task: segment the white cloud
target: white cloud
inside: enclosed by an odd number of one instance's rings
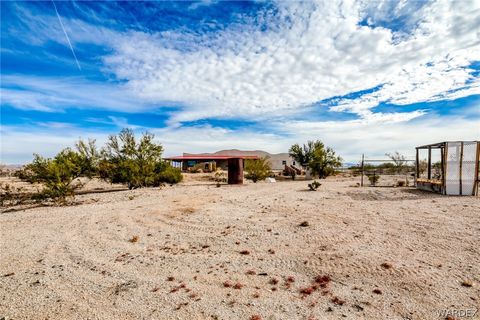
[[[479,82],[473,80],[467,67],[473,60],[480,60],[479,29],[480,3],[476,1],[438,1],[419,8],[417,1],[412,4],[403,1],[391,11],[385,10],[391,2],[377,3],[376,11],[361,2],[321,1],[315,3],[278,2],[279,16],[272,17],[270,12],[263,13],[262,19],[269,28],[263,33],[250,24],[243,30],[236,26],[205,37],[173,32],[152,34],[136,32],[122,38],[114,45],[115,52],[104,60],[119,78],[127,80],[129,88],[144,99],[176,101],[185,104],[185,110],[175,115],[173,121],[194,120],[209,117],[252,117],[273,114],[281,115],[294,109],[299,110],[320,100],[385,84],[379,91],[343,104],[340,109],[353,112],[365,117],[370,114],[369,110],[380,102],[388,102],[400,105],[449,98],[452,90],[457,97],[479,92]],[[360,26],[359,22],[372,12],[376,13],[370,21],[391,21],[398,16],[408,16],[406,23],[410,33],[395,40],[396,32],[380,26]]]
[[[150,111],[160,105],[182,105],[184,109],[174,114],[169,128],[151,129],[165,146],[167,156],[185,152],[209,152],[224,148],[261,149],[271,152],[285,152],[292,143],[302,143],[309,139],[319,139],[332,146],[348,161],[357,160],[363,151],[371,156],[382,156],[386,152],[396,150],[413,156],[414,146],[438,141],[479,139],[478,106],[474,106],[470,121],[465,114],[446,117],[425,114],[423,110],[401,113],[380,113],[372,109],[382,102],[403,105],[427,101],[451,100],[480,93],[480,78],[471,77],[470,62],[480,60],[480,1],[437,1],[423,5],[416,1],[325,1],[314,2],[285,1],[277,4],[278,12],[266,11],[254,19],[247,18],[220,31],[200,35],[183,30],[154,33],[132,31],[124,33],[90,25],[80,20],[65,19],[65,26],[74,46],[79,43],[92,43],[113,48],[113,52],[104,58],[105,68],[127,84],[98,84],[78,78],[59,79],[2,75],[2,103],[10,103],[19,108],[52,111],[68,107],[93,107],[126,112]],[[81,136],[97,138],[102,145],[108,135],[102,132],[70,127],[57,123],[53,129],[39,123],[36,128],[1,126],[2,162],[29,162],[32,152],[52,155],[72,143]],[[317,101],[377,87],[376,91],[349,99],[339,99],[332,110],[353,112],[361,118],[353,121],[286,121],[287,116],[310,112]],[[20,28],[17,35],[39,45],[50,41],[65,42],[63,31],[51,29],[58,24],[55,17],[36,16],[25,12],[23,22],[38,32],[25,35]],[[263,132],[252,129],[232,130],[208,126],[184,127],[179,122],[211,117],[244,118],[259,122]],[[121,126],[130,125],[127,119],[111,117],[106,123]],[[399,22],[403,27],[390,29],[386,27]],[[267,27],[262,32],[257,23]],[[368,26],[358,24],[366,20]]]
[[[458,116],[441,117],[435,116],[425,116],[420,119],[408,122],[402,122],[397,119],[384,119],[356,120],[340,122],[336,121],[281,121],[263,124],[261,133],[254,128],[250,129],[234,130],[209,126],[153,128],[136,128],[138,135],[146,129],[156,135],[156,140],[164,145],[166,156],[180,155],[184,152],[200,153],[217,151],[221,149],[264,150],[273,153],[287,152],[290,146],[295,143],[304,143],[308,140],[320,139],[327,145],[333,147],[345,161],[352,162],[359,160],[362,153],[371,158],[383,158],[386,152],[398,151],[410,158],[414,156],[415,146],[436,142],[452,140],[476,140],[480,135],[480,128],[478,124],[478,107],[471,113],[476,116],[469,118]],[[96,138],[99,146],[104,144],[108,136],[105,132],[101,132],[91,129],[84,129],[58,125],[54,128],[5,126],[0,127],[2,156],[0,162],[12,164],[29,162],[32,158],[32,153],[39,153],[46,156],[52,156],[63,148],[71,146],[80,138]]]
[[[67,77],[45,77],[14,75],[2,75],[1,103],[11,105],[18,109],[42,111],[47,112],[60,112],[64,109],[69,108],[85,108],[111,110],[127,112],[135,112],[148,110],[151,111],[151,106],[147,105],[145,101],[139,101],[137,97],[127,90],[122,85],[105,82],[99,82],[89,81],[83,78]]]
[[[212,117],[269,119],[273,116],[283,116],[302,111],[310,105],[321,100],[383,85],[380,90],[354,99],[342,100],[332,110],[353,112],[366,119],[371,118],[372,108],[383,102],[404,105],[419,102],[452,99],[480,93],[480,80],[471,76],[468,66],[472,61],[480,60],[480,2],[439,0],[427,3],[416,1],[363,1],[319,0],[315,2],[276,2],[277,12],[267,8],[254,18],[246,17],[220,31],[199,34],[193,30],[180,29],[154,33],[134,31],[122,32],[92,25],[77,19],[64,19],[66,28],[74,45],[80,43],[92,43],[113,48],[113,53],[104,58],[105,68],[127,83],[118,90],[120,99],[117,104],[117,94],[108,94],[109,90],[99,89],[100,97],[106,93],[106,99],[99,98],[97,102],[115,110],[130,111],[145,103],[151,106],[174,104],[183,105],[184,109],[172,116],[171,123]],[[33,37],[20,28],[9,29],[10,33],[32,43],[42,44],[52,40],[62,44],[66,41],[55,16],[38,16],[19,6],[19,20],[35,32]],[[5,100],[21,107],[47,111],[60,99],[78,98],[78,92],[37,94],[5,91]],[[135,102],[125,96],[136,96]],[[416,114],[402,117],[407,120]],[[94,85],[86,90],[95,90]]]

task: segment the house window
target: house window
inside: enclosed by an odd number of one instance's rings
[[[282,162],[282,165],[286,165],[287,163],[286,159],[285,161],[284,159]]]
[[[294,160],[292,163],[294,166],[296,164]]]

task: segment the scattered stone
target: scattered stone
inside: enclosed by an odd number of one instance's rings
[[[299,226],[302,227],[306,227],[310,226],[309,222],[308,221],[304,221],[300,223]]]
[[[372,291],[373,293],[381,295],[382,293],[383,292],[379,289],[377,288]]]
[[[473,286],[473,282],[469,280],[463,280],[461,284],[462,286],[467,287],[471,287]]]

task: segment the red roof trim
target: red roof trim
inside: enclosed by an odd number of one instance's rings
[[[180,156],[163,158],[166,160],[218,160],[239,159],[259,159],[259,157],[257,156],[244,155],[236,156],[235,155],[229,156],[222,156],[214,155],[210,156],[203,155],[199,156]]]

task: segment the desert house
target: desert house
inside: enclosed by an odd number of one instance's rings
[[[267,152],[259,150],[251,151],[245,151],[234,149],[229,150],[224,150],[213,153],[199,153],[201,154],[183,153],[183,156],[169,157],[164,159],[170,160],[173,166],[180,168],[184,171],[196,171],[211,172],[219,168],[226,170],[228,169],[228,159],[237,157],[244,159],[255,159],[267,156],[271,165],[272,170],[276,175],[281,174],[288,168],[292,168],[300,173],[302,171],[300,166],[294,159],[290,157],[288,153],[271,154]]]

